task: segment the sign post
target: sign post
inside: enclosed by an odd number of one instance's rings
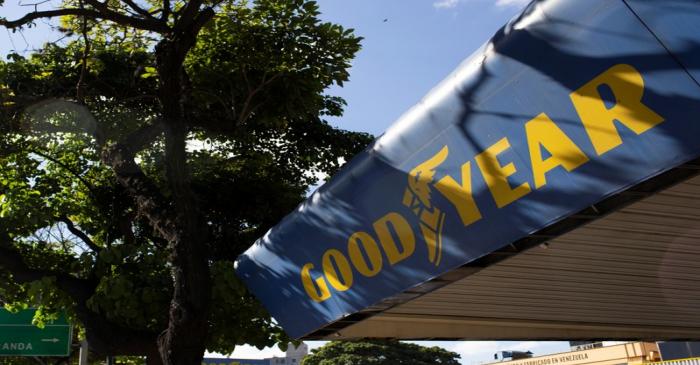
[[[68,356],[70,352],[70,346],[72,335],[72,327],[63,316],[59,319],[51,323],[47,323],[43,329],[32,324],[32,319],[34,315],[35,311],[31,309],[14,314],[1,308],[0,313],[0,356]]]

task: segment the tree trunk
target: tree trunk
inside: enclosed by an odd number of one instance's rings
[[[174,222],[166,222],[163,226],[170,228],[170,232],[162,232],[169,243],[174,290],[169,312],[168,328],[160,336],[158,340],[159,351],[164,365],[199,365],[204,354],[207,336],[211,286],[208,262],[206,225],[200,218],[198,203],[190,186],[190,180],[186,162],[186,148],[187,128],[184,109],[185,87],[185,75],[182,65],[184,55],[190,47],[177,40],[168,40],[160,43],[156,48],[157,67],[160,79],[159,94],[165,125],[165,146],[166,173],[174,210]]]
[[[163,363],[160,357],[159,352],[157,349],[153,349],[155,350],[148,354],[147,353],[146,360],[146,365],[162,365]]]
[[[137,330],[122,326],[111,322],[106,318],[89,310],[84,304],[79,304],[75,309],[78,317],[82,323],[85,329],[86,339],[89,344],[89,350],[94,353],[102,356],[113,355],[123,355],[144,356],[157,351],[157,333]]]

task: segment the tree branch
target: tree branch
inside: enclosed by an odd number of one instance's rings
[[[74,171],[68,166],[59,160],[53,157],[48,154],[43,152],[35,148],[28,151],[42,157],[56,164],[65,170],[78,180],[89,190],[91,194],[95,195],[94,187],[82,176],[78,173]]]
[[[117,143],[103,149],[101,161],[111,167],[116,175],[118,181],[136,200],[139,214],[147,218],[153,227],[165,238],[170,238],[173,233],[177,231],[175,227],[175,223],[166,200],[152,181],[147,177],[136,163],[134,159],[134,149],[125,143]],[[142,142],[147,139],[143,139],[138,142]]]
[[[162,10],[161,19],[162,20],[167,22],[168,18],[171,13],[170,2],[170,0],[163,0],[163,6]]]
[[[136,3],[131,0],[122,0],[122,1],[139,14],[147,18],[155,19],[152,15],[151,13],[137,5]]]
[[[168,241],[160,237],[156,236],[152,234],[146,234],[145,236],[150,240],[151,240],[156,247],[160,249],[166,249],[168,245]]]
[[[199,9],[203,2],[203,0],[190,0],[180,12],[180,17],[176,22],[173,30],[177,33],[188,32],[190,29],[192,24],[197,16],[200,15]],[[193,33],[197,35],[197,32]]]
[[[75,225],[66,215],[62,215],[57,219],[61,222],[64,223],[69,231],[74,235],[82,240],[92,251],[96,253],[101,252],[102,248],[95,244],[87,234],[78,229]]]
[[[165,131],[164,124],[160,119],[155,122],[147,125],[130,134],[119,143],[123,145],[133,154],[136,154],[154,142],[154,140]]]
[[[119,227],[122,232],[124,241],[123,241],[125,245],[133,246],[135,243],[135,236],[131,230],[131,226],[129,225],[127,221],[120,221],[119,226]]]
[[[10,29],[22,27],[38,19],[46,18],[50,18],[68,15],[73,15],[86,17],[94,20],[101,19],[108,20],[123,25],[128,25],[135,28],[160,33],[167,33],[171,30],[166,24],[156,19],[143,19],[129,16],[104,8],[98,10],[74,8],[68,8],[44,11],[37,11],[29,13],[18,19],[10,21],[11,20],[0,19],[0,25]],[[96,3],[91,0],[90,4]]]
[[[155,139],[163,133],[165,125],[161,120],[149,124],[131,133],[119,142],[107,145],[103,133],[87,108],[83,105],[63,100],[54,100],[36,104],[31,112],[41,119],[57,110],[70,111],[80,115],[81,125],[64,127],[50,124],[42,125],[42,132],[84,132],[93,136],[97,141],[98,148],[102,150],[101,161],[106,165],[112,168],[118,181],[137,202],[138,213],[146,218],[163,238],[170,240],[171,235],[176,232],[174,219],[169,204],[158,188],[149,177],[147,177],[135,161],[135,154],[152,144]]]
[[[192,29],[192,33],[196,39],[196,38],[200,31],[216,14],[213,7],[208,7],[198,13],[194,20],[194,23]]]
[[[220,105],[221,104],[222,108],[225,112],[228,119],[234,119],[234,112],[230,111],[233,107],[232,104],[227,103],[224,99],[215,93],[208,91],[204,89],[193,89],[192,92],[193,94],[198,93],[210,98],[216,99]]]
[[[45,277],[55,277],[57,287],[65,292],[78,301],[84,302],[90,298],[95,288],[95,283],[84,279],[80,279],[65,273],[39,269],[30,268],[24,261],[22,254],[17,251],[12,245],[10,237],[4,232],[0,232],[0,267],[12,273],[14,280],[20,283],[27,283],[39,280]]]
[[[61,290],[68,294],[75,302],[75,310],[78,317],[86,329],[86,335],[91,346],[91,350],[101,354],[146,355],[152,355],[156,350],[154,346],[157,334],[152,332],[127,328],[111,322],[99,314],[92,311],[87,307],[86,302],[94,294],[97,284],[91,280],[81,279],[65,273],[31,268],[24,262],[22,254],[13,247],[11,238],[4,232],[0,231],[0,268],[11,273],[15,281],[19,283],[28,283],[39,280],[45,277],[56,277],[55,285]]]
[[[243,74],[249,93],[238,116],[237,126],[241,125],[263,104],[259,104],[255,106],[251,106],[252,101],[256,94],[257,94],[270,84],[276,79],[281,76],[281,73],[277,73],[267,80],[267,74],[263,75],[261,82],[255,89],[252,89],[248,80],[247,75],[244,70]]]
[[[85,79],[88,72],[88,60],[91,46],[90,41],[88,35],[88,27],[87,23],[88,21],[87,17],[83,16],[82,19],[81,29],[82,35],[84,42],[84,47],[83,54],[81,62],[81,70],[78,82],[76,88],[76,97],[79,103],[85,104],[84,98],[85,92]],[[83,0],[80,0],[79,4],[81,9],[84,9],[84,5]]]

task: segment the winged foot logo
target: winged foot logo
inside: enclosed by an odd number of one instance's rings
[[[366,277],[372,277],[380,273],[388,260],[388,266],[392,266],[403,261],[414,254],[416,243],[416,233],[411,223],[399,212],[390,212],[374,221],[370,230],[354,232],[347,240],[347,251],[343,252],[334,248],[325,251],[321,259],[322,275],[314,274],[314,263],[308,263],[301,268],[301,279],[304,289],[309,297],[316,302],[322,302],[331,297],[331,288],[340,293],[352,288],[357,274]],[[446,214],[431,202],[431,196],[436,170],[446,159],[449,153],[448,147],[444,145],[439,152],[427,160],[419,164],[408,173],[408,183],[403,196],[403,204],[417,216],[419,229],[426,246],[428,261],[435,266],[439,266],[442,258],[442,231]],[[456,183],[450,177],[443,177],[436,188],[443,194],[452,192]]]
[[[429,159],[417,166],[409,172],[408,181],[408,186],[405,191],[403,199],[403,204],[411,209],[414,214],[419,217],[420,223],[419,222],[420,229],[427,247],[428,257],[429,261],[438,267],[442,257],[442,230],[445,218],[445,213],[431,203],[432,184],[436,173],[436,168],[444,162],[449,153],[448,147],[444,146],[439,152]]]

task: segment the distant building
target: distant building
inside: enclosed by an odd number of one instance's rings
[[[486,365],[700,365],[700,342],[633,342],[609,346],[603,346],[602,341],[570,341],[571,352],[558,353],[534,357],[528,357],[532,352],[501,351],[495,354],[494,358],[501,361]]]
[[[569,341],[570,347],[571,347],[571,351],[575,351],[586,350],[603,347],[603,345],[602,341]]]
[[[696,364],[700,364],[700,342],[677,342],[659,342],[658,344],[660,351],[662,360],[666,361],[670,360],[689,359],[696,359]]]
[[[292,344],[290,344],[286,352],[285,357],[281,358],[274,357],[269,359],[270,361],[270,365],[300,365],[301,361],[308,353],[308,347],[305,343],[301,343],[297,348]]]
[[[598,347],[573,351],[513,360],[496,362],[490,365],[640,365],[661,360],[658,344],[651,342],[633,342],[624,344],[602,347]],[[577,345],[572,345],[572,348],[582,348]]]
[[[275,357],[263,359],[244,359],[222,358],[204,358],[201,365],[299,365],[304,356],[308,355],[308,345],[302,343],[297,347],[292,344],[289,345],[284,357]]]
[[[531,358],[533,354],[531,351],[501,351],[494,354],[494,359],[504,361],[515,360],[527,358]]]

